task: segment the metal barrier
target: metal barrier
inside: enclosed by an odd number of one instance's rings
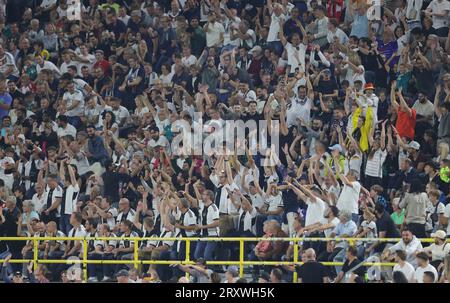
[[[247,238],[218,237],[204,238],[193,237],[191,238],[170,238],[148,237],[138,238],[132,237],[128,238],[114,237],[88,237],[84,238],[70,237],[0,237],[0,241],[33,241],[33,259],[11,259],[8,263],[26,263],[33,262],[33,269],[37,268],[38,264],[83,264],[83,275],[85,282],[88,278],[87,267],[88,264],[133,264],[136,269],[139,264],[159,264],[163,265],[180,264],[196,264],[190,258],[190,245],[191,241],[197,241],[239,242],[239,261],[208,261],[207,265],[238,265],[240,278],[244,276],[244,266],[253,265],[300,265],[304,263],[298,260],[299,243],[304,242],[322,242],[333,241],[338,242],[343,241],[348,242],[352,246],[355,241],[368,242],[397,242],[401,240],[400,238],[319,238],[315,237],[307,238],[265,238],[261,237]],[[293,261],[248,261],[244,260],[244,242],[258,242],[260,241],[285,241],[292,242],[294,246]],[[170,260],[139,260],[139,242],[148,240],[157,241],[186,241],[186,257],[184,261]],[[116,240],[125,239],[134,243],[133,260],[88,260],[88,241],[99,240],[99,241]],[[40,241],[53,241],[82,241],[83,245],[82,260],[50,260],[38,258],[38,246]],[[361,265],[368,266],[393,266],[397,263],[366,262]],[[320,262],[326,266],[341,266],[344,262]],[[423,243],[435,242],[432,238],[418,239]],[[293,279],[294,283],[297,282],[297,274],[294,270]],[[0,260],[1,264],[5,260]],[[450,242],[449,238],[446,242]]]

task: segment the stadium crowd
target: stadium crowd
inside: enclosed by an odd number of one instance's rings
[[[305,263],[293,266],[246,266],[246,278],[240,278],[238,268],[207,265],[210,260],[239,260],[239,242],[191,242],[190,257],[196,265],[88,264],[88,282],[273,282],[292,282],[292,272],[297,272],[300,282],[367,283],[450,282],[450,222],[450,65],[449,0],[414,0],[384,1],[377,6],[354,0],[148,0],[84,0],[75,8],[68,0],[1,0],[0,13],[0,237],[112,237],[109,241],[87,240],[88,260],[134,260],[134,237],[161,237],[169,240],[140,240],[138,251],[140,260],[185,260],[186,243],[168,238],[205,237],[301,237],[298,259]],[[11,263],[10,259],[34,259],[33,241],[4,241],[0,241],[1,279],[5,282],[81,282],[83,277],[72,265]],[[293,261],[294,243],[264,240],[245,244],[245,261]],[[81,241],[40,241],[37,246],[39,259],[58,260],[82,258],[84,248]],[[194,153],[191,145],[177,142],[187,131],[175,126],[182,121],[205,137],[222,130],[228,139],[218,143],[208,152]],[[267,122],[239,137],[228,131],[227,121]],[[384,262],[396,262],[395,266],[369,267],[360,263],[376,258]],[[309,241],[308,237],[326,237],[337,241]],[[399,238],[396,242],[378,241],[374,238]],[[344,262],[338,266],[325,266],[320,262]],[[251,147],[259,137],[258,147],[267,146],[255,152]],[[434,243],[421,243],[420,238],[434,238]]]

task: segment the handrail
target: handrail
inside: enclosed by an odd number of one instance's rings
[[[204,237],[206,238],[198,237],[178,237],[180,238],[172,237],[122,237],[118,236],[116,237],[0,237],[0,241],[29,241],[27,240],[46,241],[58,240],[67,241],[78,241],[89,240],[87,241],[97,240],[101,241],[114,240],[121,241],[119,240],[136,241],[147,241],[151,240],[158,241],[229,241],[233,242],[246,241],[250,241],[254,242],[261,241],[271,241],[308,242],[347,241],[376,242],[397,242],[403,239],[399,238],[330,238],[310,237],[312,238],[304,237],[272,237],[268,238],[260,237]],[[421,242],[427,243],[430,242],[434,242],[434,238],[416,238]],[[450,243],[450,238],[445,240]]]
[[[402,238],[325,238],[313,237],[309,238],[305,237],[274,237],[270,238],[258,237],[227,237],[223,238],[217,237],[200,238],[200,237],[171,238],[161,237],[106,237],[34,237],[0,237],[0,241],[33,241],[33,259],[11,259],[9,263],[24,263],[33,262],[33,268],[36,269],[39,264],[82,264],[84,282],[88,280],[87,264],[125,264],[134,265],[135,269],[141,264],[169,265],[176,264],[183,264],[188,265],[196,263],[190,259],[190,247],[191,241],[214,241],[239,242],[239,246],[240,252],[238,261],[206,261],[210,265],[239,265],[239,276],[243,278],[244,272],[244,266],[253,265],[300,265],[304,263],[298,260],[299,244],[303,242],[347,241],[352,245],[355,241],[368,242],[398,242]],[[246,261],[244,258],[244,242],[257,242],[258,241],[288,241],[293,243],[294,254],[293,261]],[[114,240],[118,241],[125,240],[134,242],[133,260],[88,260],[88,241],[105,241],[107,240]],[[157,241],[185,241],[185,260],[139,260],[139,242],[148,240]],[[83,241],[82,260],[58,260],[38,259],[38,245],[40,241]],[[374,262],[363,261],[362,265],[367,266],[393,266],[397,263],[372,261]],[[342,266],[344,262],[319,262],[326,266]],[[425,243],[430,242],[434,242],[434,238],[418,238],[418,240]],[[297,271],[293,272],[293,282],[297,283]],[[450,243],[450,238],[445,240]],[[1,265],[5,260],[0,260]],[[189,277],[188,272],[185,276]]]

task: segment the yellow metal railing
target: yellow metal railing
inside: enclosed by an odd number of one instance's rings
[[[239,250],[240,252],[238,261],[208,261],[207,265],[238,265],[240,278],[244,276],[244,267],[250,265],[300,265],[304,263],[298,260],[299,242],[308,242],[345,241],[352,245],[355,241],[368,242],[397,242],[402,239],[396,238],[319,238],[315,237],[309,238],[264,238],[260,237],[248,238],[234,238],[230,237],[222,238],[217,237],[211,238],[159,238],[155,237],[137,238],[124,238],[128,241],[133,241],[134,245],[133,256],[133,260],[88,260],[88,242],[95,240],[103,241],[125,239],[118,237],[97,237],[93,238],[67,237],[0,237],[0,241],[33,241],[33,259],[11,259],[9,263],[24,263],[33,262],[33,268],[36,269],[39,264],[82,264],[84,281],[88,279],[87,268],[87,264],[133,264],[136,269],[139,264],[158,264],[162,265],[183,264],[196,264],[190,258],[190,247],[191,241],[208,241],[231,242],[239,242]],[[287,241],[293,243],[293,261],[245,261],[244,256],[244,242],[258,242],[260,241]],[[186,256],[184,261],[174,260],[139,260],[139,242],[148,240],[157,241],[186,241],[185,248]],[[50,260],[38,258],[38,246],[40,241],[83,241],[82,260]],[[366,262],[361,265],[370,266],[393,266],[397,263]],[[326,266],[341,266],[344,262],[320,262]],[[424,238],[419,240],[424,243],[434,242],[433,238]],[[297,272],[293,272],[294,282],[297,282]],[[450,238],[446,240],[450,243]],[[1,264],[5,260],[0,260]]]

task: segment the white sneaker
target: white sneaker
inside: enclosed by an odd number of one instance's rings
[[[104,276],[104,279],[103,277],[102,282],[107,282],[111,281],[111,278],[106,276]]]
[[[94,283],[99,281],[98,280],[97,277],[90,277],[89,279],[88,277],[88,282]]]

